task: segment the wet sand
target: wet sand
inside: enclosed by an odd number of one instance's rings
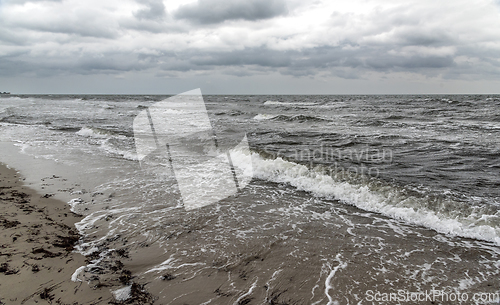
[[[104,270],[93,270],[91,279],[72,281],[72,276],[78,268],[88,265],[95,257],[86,257],[74,251],[74,247],[81,237],[73,225],[83,217],[72,212],[66,203],[52,198],[52,194],[40,194],[24,186],[21,178],[17,172],[0,163],[0,304],[121,304],[114,296],[112,292],[123,287],[131,287],[132,297],[127,300],[127,304],[149,304],[155,299],[142,289],[142,285],[134,283],[133,276],[126,268],[126,264],[118,259],[112,260],[113,266]]]
[[[490,243],[448,236],[417,226],[402,224],[396,226],[383,216],[359,211],[354,207],[338,204],[311,204],[304,207],[281,200],[271,201],[263,194],[249,190],[238,195],[238,204],[228,199],[192,213],[176,210],[159,218],[149,231],[158,230],[161,239],[152,235],[145,239],[143,230],[126,238],[104,238],[95,251],[86,257],[73,251],[75,244],[82,238],[74,227],[83,217],[71,212],[68,204],[53,198],[51,193],[38,193],[24,186],[21,177],[13,170],[0,165],[0,304],[170,304],[174,305],[217,304],[336,304],[351,304],[366,300],[367,291],[396,292],[400,289],[407,291],[427,291],[431,289],[454,291],[455,287],[467,286],[459,290],[468,293],[496,293],[499,289],[498,275],[500,271],[498,247]],[[295,191],[284,184],[280,189],[286,194],[289,188],[297,202],[315,201],[308,193]],[[130,297],[118,301],[113,293],[121,289]],[[48,174],[44,184],[66,179]],[[87,266],[76,277],[79,281],[72,281],[75,270]],[[107,217],[93,224],[100,227],[108,221]],[[254,187],[258,187],[268,182],[255,180]],[[96,234],[92,233],[85,238],[96,239]],[[425,300],[419,304],[437,304]],[[442,301],[438,304],[458,304]]]

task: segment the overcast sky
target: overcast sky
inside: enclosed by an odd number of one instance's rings
[[[61,93],[176,94],[199,87],[204,94],[334,94],[399,93],[500,93],[500,0],[418,0],[410,1],[388,0],[311,1],[289,0],[150,0],[142,1],[120,0],[0,0],[0,90],[15,93]]]

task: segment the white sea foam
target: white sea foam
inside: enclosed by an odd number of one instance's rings
[[[116,300],[121,302],[125,301],[131,297],[131,287],[133,286],[127,286],[120,289],[116,290],[112,292]]]
[[[318,104],[314,102],[285,102],[275,101],[269,100],[264,103],[264,105],[268,105],[287,106],[313,106]]]
[[[71,279],[74,282],[80,282],[83,280],[79,279],[79,275],[86,269],[86,266],[82,266],[80,267],[72,274]]]
[[[257,285],[258,278],[256,278],[256,279],[252,285],[247,292],[239,297],[234,303],[234,305],[240,304],[240,300],[241,301],[246,297],[250,295],[256,287]]]
[[[75,213],[77,213],[76,208],[79,205],[84,203],[84,201],[80,198],[75,198],[71,200],[67,203],[71,206],[70,210]]]
[[[92,129],[87,127],[83,127],[77,132],[76,133],[77,135],[85,137],[100,138],[107,138],[108,136],[108,135],[98,132]]]
[[[155,267],[152,268],[146,271],[145,273],[161,271],[168,269],[174,268],[173,264],[175,261],[175,259],[172,254],[166,261],[165,261]]]
[[[122,150],[114,146],[107,142],[105,142],[101,144],[101,149],[105,151],[107,153],[114,155],[118,155],[127,160],[136,161],[140,160],[139,159],[137,154],[134,149],[134,151],[126,150]]]
[[[93,213],[88,215],[80,221],[76,223],[75,222],[75,226],[80,233],[83,234],[88,229],[92,227],[95,223],[96,222],[102,218],[106,217],[106,213],[102,212],[98,212],[100,213]]]
[[[100,147],[105,153],[113,155],[117,155],[123,158],[128,160],[137,161],[138,159],[137,153],[133,150],[127,150],[121,149],[115,146],[108,141],[113,138],[117,139],[122,140],[126,139],[126,136],[115,134],[107,133],[98,129],[94,129],[86,127],[83,127],[76,133],[77,135],[88,138],[97,139],[100,143]]]
[[[337,199],[346,204],[353,205],[366,211],[375,212],[410,223],[424,226],[446,234],[490,241],[500,245],[500,228],[491,221],[487,223],[481,220],[484,216],[472,214],[466,217],[457,217],[431,210],[425,207],[424,198],[405,197],[395,189],[387,188],[381,191],[373,190],[367,185],[363,184],[358,185],[343,181],[338,181],[328,175],[309,169],[305,166],[284,160],[280,158],[274,159],[265,159],[256,153],[252,153],[253,172],[254,177],[280,183],[287,183],[301,190],[312,192],[315,196]],[[498,213],[487,217],[498,220],[500,216]]]
[[[328,276],[325,281],[325,294],[327,297],[329,301],[328,301],[327,305],[332,305],[339,304],[338,301],[334,301],[332,297],[330,296],[329,291],[333,289],[333,287],[331,284],[331,282],[334,277],[336,273],[339,269],[343,269],[348,265],[339,258],[341,257],[340,252],[335,258],[338,262],[339,263],[336,267],[332,268],[329,266],[331,270]]]
[[[99,251],[99,250],[96,246],[92,247],[86,250],[85,251],[80,248],[82,247],[76,247],[79,253],[80,253],[84,256],[88,256],[94,253]]]
[[[277,117],[279,115],[269,114],[258,114],[254,117],[252,118],[255,120],[269,120]]]

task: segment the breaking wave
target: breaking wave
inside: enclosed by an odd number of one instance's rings
[[[284,115],[262,114],[258,114],[252,119],[257,120],[271,120],[275,121],[296,122],[313,122],[330,121],[327,119],[316,116],[302,115]]]
[[[457,201],[446,197],[440,199],[427,194],[421,196],[413,195],[408,195],[404,188],[386,184],[381,186],[380,181],[374,182],[357,183],[338,179],[333,175],[317,168],[311,169],[305,166],[279,158],[273,159],[266,159],[257,153],[252,153],[252,158],[254,177],[265,180],[278,183],[286,183],[295,187],[299,190],[307,191],[319,197],[338,200],[342,203],[352,205],[367,211],[374,212],[412,224],[419,225],[450,235],[490,241],[500,246],[500,207],[491,204],[479,206]]]

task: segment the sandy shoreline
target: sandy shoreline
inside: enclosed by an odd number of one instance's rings
[[[73,225],[83,217],[70,211],[70,207],[64,202],[51,198],[51,194],[41,194],[24,186],[20,174],[0,163],[0,304],[122,304],[114,298],[112,291],[125,287],[131,287],[133,297],[126,300],[126,304],[145,304],[153,301],[153,297],[142,292],[139,285],[133,283],[133,277],[122,262],[117,258],[109,269],[92,272],[94,276],[88,283],[81,281],[72,281],[72,276],[78,268],[88,265],[95,257],[86,257],[73,251],[75,244],[81,237]],[[134,296],[134,291],[139,294]]]
[[[221,201],[218,205],[190,213],[181,210],[160,217],[161,227],[153,225],[149,230],[159,230],[155,239],[144,238],[142,231],[122,237],[118,234],[102,239],[95,246],[96,250],[86,257],[73,251],[73,244],[81,238],[74,226],[83,217],[71,212],[68,203],[55,199],[43,190],[59,191],[59,182],[66,180],[65,173],[55,176],[52,169],[42,181],[43,185],[57,185],[37,192],[29,188],[17,172],[0,164],[0,304],[170,304],[174,305],[215,304],[326,304],[335,300],[358,302],[367,296],[367,292],[428,291],[435,289],[451,292],[457,286],[472,297],[473,293],[495,293],[499,291],[499,254],[497,246],[487,242],[444,235],[428,229],[405,224],[394,225],[384,217],[368,213],[361,214],[353,207],[333,204],[319,204],[288,215],[279,209],[295,209],[301,206],[270,200],[258,193],[248,192],[239,194],[237,207],[233,201]],[[266,231],[252,233],[250,229],[280,217],[285,221],[274,228],[270,225]],[[307,192],[294,192],[295,199],[306,201],[312,197]],[[83,266],[85,270],[77,275],[78,282],[71,281],[75,271]],[[94,204],[95,209],[106,215],[105,205]],[[255,235],[254,239],[239,237],[240,231]],[[82,239],[96,240],[97,233],[89,233]],[[439,301],[420,304],[456,304],[456,302]],[[102,201],[119,199],[101,193]],[[94,226],[103,226],[109,219],[105,216]],[[116,300],[115,291],[122,291],[123,300]],[[304,218],[304,214],[316,215],[320,219]],[[344,218],[359,226],[344,225]],[[269,182],[256,180],[255,187]],[[292,229],[294,225],[301,226],[300,233]],[[243,216],[251,221],[241,224]],[[279,188],[284,191],[291,187],[283,185]]]

